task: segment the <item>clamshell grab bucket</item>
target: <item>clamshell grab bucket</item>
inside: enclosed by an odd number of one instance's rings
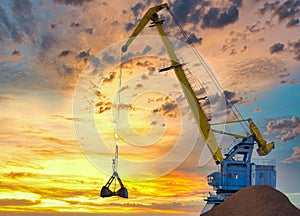
[[[114,172],[114,173],[110,178],[106,184],[107,185],[103,186],[100,192],[100,197],[106,198],[104,197],[118,196],[124,198],[128,198],[128,192],[126,188],[124,186],[121,180],[116,172]],[[111,184],[115,179],[117,179],[119,183],[120,187],[117,191],[113,191],[109,188]]]

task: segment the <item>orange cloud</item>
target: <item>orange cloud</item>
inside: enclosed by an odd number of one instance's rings
[[[28,177],[30,178],[37,177],[37,175],[32,173],[24,172],[18,172],[10,171],[12,172],[3,174],[4,177],[13,179],[24,178]]]
[[[300,146],[297,146],[293,148],[293,152],[291,156],[290,157],[285,159],[281,162],[286,163],[300,162]]]
[[[78,118],[68,117],[61,115],[51,115],[51,118],[56,119],[61,119],[73,121],[77,121],[81,119]]]
[[[0,199],[0,206],[8,207],[11,206],[30,206],[38,204],[42,203],[41,202],[41,200],[31,201],[33,200],[19,199]],[[0,211],[1,213],[1,209]]]
[[[255,107],[254,112],[261,112],[262,111],[261,108],[256,108]]]

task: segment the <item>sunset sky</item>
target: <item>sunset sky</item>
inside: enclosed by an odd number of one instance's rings
[[[224,117],[213,111],[219,108],[224,94],[233,102],[244,118],[251,117],[260,129],[267,141],[275,141],[276,148],[265,158],[276,160],[277,168],[277,189],[288,195],[296,206],[300,208],[300,39],[300,2],[296,0],[279,1],[253,0],[214,0],[210,1],[182,0],[128,0],[31,0],[1,0],[0,5],[0,120],[1,124],[0,139],[1,176],[0,181],[0,214],[18,214],[33,213],[48,214],[129,215],[198,215],[204,205],[204,198],[211,189],[206,182],[206,175],[218,169],[199,135],[177,79],[172,71],[158,73],[159,69],[169,64],[166,52],[155,29],[146,27],[124,55],[122,67],[120,50],[148,8],[163,3],[168,3],[172,13],[196,48],[211,66],[219,83],[213,81],[181,33],[174,19],[166,9],[159,13],[165,20],[164,26],[184,67],[194,74],[206,90],[212,105],[212,121],[216,122]],[[114,148],[114,128],[119,76],[122,69],[122,82],[120,110],[120,147],[119,174],[129,192],[129,198],[99,198],[99,191],[112,174],[111,165]],[[223,150],[233,142],[228,137],[216,136]]]

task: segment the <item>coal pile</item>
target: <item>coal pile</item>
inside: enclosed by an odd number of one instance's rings
[[[200,216],[300,216],[300,210],[294,206],[284,194],[277,190],[269,186],[263,185],[257,186],[250,186],[243,189],[230,196],[230,197],[218,206],[206,213]]]

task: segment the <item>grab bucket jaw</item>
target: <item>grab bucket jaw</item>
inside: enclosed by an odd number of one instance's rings
[[[100,192],[100,197],[106,198],[104,197],[118,196],[124,198],[128,198],[128,192],[126,188],[124,186],[120,178],[119,177],[117,172],[114,172],[113,174],[108,181],[105,186],[103,186]],[[117,191],[113,191],[109,189],[109,188],[111,184],[115,178],[117,179],[120,185],[120,187]]]

